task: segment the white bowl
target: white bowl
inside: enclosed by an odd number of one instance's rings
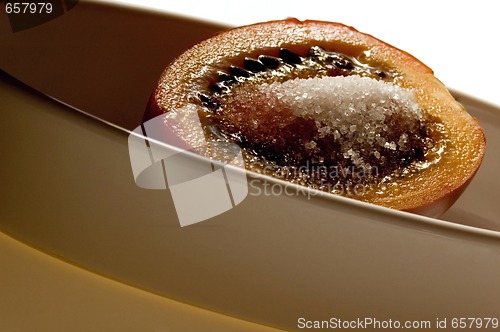
[[[188,227],[180,228],[169,191],[142,189],[136,186],[131,171],[127,143],[128,133],[73,111],[4,78],[0,89],[2,108],[0,123],[7,124],[1,132],[2,154],[0,228],[6,233],[39,249],[97,273],[160,295],[228,315],[288,330],[299,329],[299,320],[353,319],[371,317],[381,320],[428,320],[436,325],[436,319],[468,317],[495,317],[498,313],[500,298],[500,209],[496,193],[500,183],[497,173],[500,157],[498,148],[490,143],[483,165],[466,192],[441,221],[371,205],[332,195],[250,195],[236,207],[207,221]],[[500,141],[500,109],[459,93],[454,94],[483,125],[489,143]],[[136,19],[151,16],[152,25],[162,23],[157,14],[142,12],[139,16],[119,15],[121,9],[117,9],[115,17],[136,25]],[[73,11],[95,10],[95,4],[80,4]],[[296,190],[295,186],[267,178],[276,185]],[[192,23],[176,17],[178,26]],[[134,83],[139,86],[155,84],[152,76],[153,81]],[[132,44],[141,40],[137,36],[126,40]]]

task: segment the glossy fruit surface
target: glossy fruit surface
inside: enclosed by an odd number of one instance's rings
[[[283,82],[297,78],[356,75],[384,81],[412,92],[416,101],[425,114],[425,133],[422,137],[431,141],[427,150],[415,149],[409,155],[386,155],[386,160],[408,159],[408,163],[393,163],[381,177],[367,183],[369,190],[361,195],[349,193],[345,196],[388,207],[430,216],[439,216],[453,204],[471,180],[481,163],[485,150],[485,138],[481,127],[451,95],[443,84],[434,75],[431,69],[409,54],[351,27],[336,23],[289,19],[251,25],[227,30],[196,45],[181,55],[164,71],[152,96],[145,115],[146,120],[168,112],[181,110],[189,105],[196,105],[202,113],[212,117],[228,139],[234,138],[246,148],[259,154],[268,153],[266,160],[274,158],[273,164],[295,163],[294,167],[316,157],[304,152],[303,147],[317,128],[309,121],[297,121],[286,108],[282,113],[277,106],[266,106],[265,98],[257,94],[249,99],[233,98],[247,89],[269,81]],[[276,151],[295,158],[278,158]],[[275,142],[282,141],[281,145],[264,142],[266,137]],[[244,122],[259,122],[254,128]],[[257,105],[248,111],[247,104]],[[323,49],[327,58],[319,56]],[[328,140],[319,142],[328,147]]]

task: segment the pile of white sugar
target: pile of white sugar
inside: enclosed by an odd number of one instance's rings
[[[360,166],[369,158],[383,159],[387,156],[394,155],[390,151],[407,151],[411,149],[409,145],[409,137],[414,136],[420,130],[424,117],[422,110],[416,101],[414,92],[400,87],[390,83],[366,77],[354,76],[337,76],[303,79],[294,79],[280,83],[262,84],[259,88],[263,94],[271,93],[275,95],[286,108],[292,110],[295,116],[314,120],[318,129],[318,137],[331,137],[340,144],[340,151],[345,159],[350,159],[355,165]],[[306,143],[310,149],[315,149],[315,141]]]

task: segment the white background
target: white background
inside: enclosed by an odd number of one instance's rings
[[[106,0],[142,7],[228,24],[233,26],[289,17],[334,21],[350,25],[363,32],[368,33],[412,54],[433,69],[437,77],[449,87],[500,106],[500,92],[497,87],[500,74],[499,44],[497,34],[500,30],[500,19],[496,1],[440,1],[436,0],[408,1],[383,0],[369,1],[365,0],[351,1],[343,0],[319,1],[303,0],[273,1],[269,0],[227,1],[208,0],[202,1],[183,0],[179,1],[143,0]]]

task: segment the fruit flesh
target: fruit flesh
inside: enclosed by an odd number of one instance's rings
[[[369,108],[363,113],[355,110],[342,119],[328,122],[322,127],[321,121],[313,120],[317,114],[312,114],[312,118],[297,116],[287,109],[275,97],[263,94],[268,87],[261,87],[264,91],[245,93],[238,91],[234,94],[236,101],[225,102],[224,110],[215,116],[226,134],[228,133],[248,151],[247,168],[293,182],[363,200],[382,195],[386,184],[403,176],[408,179],[438,160],[446,142],[445,135],[439,123],[429,123],[424,126],[418,118],[407,119],[408,114],[395,113],[390,115]],[[312,95],[313,103],[319,97]],[[327,113],[327,117],[333,114]]]
[[[215,123],[228,139],[236,141],[247,150],[247,168],[276,177],[322,190],[366,200],[380,190],[379,181],[388,182],[390,177],[410,166],[414,169],[424,165],[424,152],[435,134],[433,130],[426,131],[420,109],[413,99],[413,94],[390,83],[392,74],[366,64],[354,58],[312,46],[307,56],[303,57],[285,49],[281,49],[279,58],[273,57],[271,67],[266,68],[265,61],[271,58],[263,54],[256,59],[245,58],[242,78],[232,74],[233,65],[227,72],[219,72],[219,81],[213,84],[213,98],[203,94],[201,100],[208,109],[207,127],[213,128]],[[303,110],[310,111],[304,118]]]
[[[306,54],[313,45],[328,49],[332,49],[348,56],[363,60],[369,65],[392,73],[392,82],[400,87],[414,92],[416,100],[425,112],[431,126],[435,124],[438,128],[437,132],[443,132],[446,137],[446,148],[438,156],[430,156],[439,161],[411,175],[390,181],[366,201],[384,206],[436,216],[446,210],[465,187],[481,163],[485,147],[484,134],[479,126],[451,96],[443,85],[434,76],[430,69],[410,55],[372,37],[340,24],[312,21],[285,20],[253,25],[235,29],[225,32],[195,46],[182,55],[165,71],[153,96],[146,116],[151,117],[181,107],[187,103],[198,103],[198,93],[210,91],[210,86],[219,79],[218,72],[223,71],[232,66],[243,67],[247,57],[256,59],[263,54],[273,57],[279,57],[281,48],[286,48],[296,54]]]

